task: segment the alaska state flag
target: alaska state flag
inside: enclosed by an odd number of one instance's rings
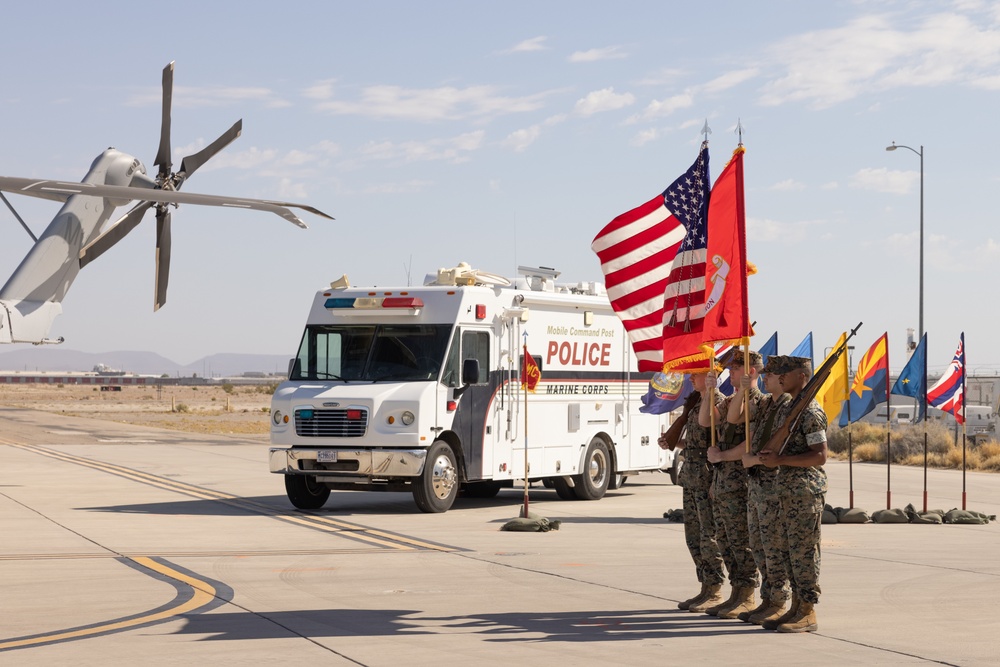
[[[954,357],[946,372],[927,392],[927,399],[930,406],[952,413],[959,424],[963,424],[965,420],[965,368],[964,335],[963,331]]]
[[[889,391],[888,352],[887,333],[884,333],[869,349],[861,359],[850,390],[849,397],[841,411],[839,425],[843,427],[858,420],[873,410],[877,404],[888,401]]]
[[[694,389],[689,376],[676,373],[665,373],[659,372],[654,374],[646,395],[641,398],[643,405],[638,408],[640,412],[648,414],[664,414],[670,412],[682,406],[686,398]]]
[[[927,367],[926,360],[927,336],[925,332],[891,390],[891,394],[907,396],[915,398],[918,406],[918,414],[914,423],[918,423],[926,417],[927,392]]]
[[[813,365],[815,370],[813,347],[813,341],[812,332],[809,332],[799,345],[792,351],[791,356],[808,358]]]
[[[778,354],[778,333],[776,332],[760,347],[759,351],[762,356],[762,362],[766,365],[768,358]],[[763,382],[763,378],[758,378],[758,387],[761,391],[765,391]]]

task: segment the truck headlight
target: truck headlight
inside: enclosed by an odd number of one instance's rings
[[[283,416],[280,410],[275,410],[272,415],[272,420],[275,425],[279,425],[283,422],[281,421]]]
[[[412,412],[408,411],[404,411],[401,416],[401,420],[403,425],[407,426],[412,425],[415,420],[415,416]]]

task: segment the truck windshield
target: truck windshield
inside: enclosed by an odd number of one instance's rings
[[[423,381],[437,379],[444,359],[452,325],[402,324],[373,325],[372,324],[351,325],[307,326],[290,375],[291,380]]]

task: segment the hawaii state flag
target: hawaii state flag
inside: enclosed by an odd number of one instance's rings
[[[662,331],[664,312],[664,295],[673,262],[689,228],[705,225],[697,220],[704,217],[704,204],[709,189],[708,170],[709,159],[707,143],[703,143],[696,162],[662,193],[640,206],[618,216],[600,231],[594,239],[591,247],[600,260],[611,304],[627,331],[637,358],[639,372],[661,371],[663,362]]]
[[[534,392],[541,377],[541,372],[533,357],[528,352],[526,343],[523,348],[523,358],[521,374],[521,386],[529,391]]]
[[[956,353],[947,371],[927,392],[927,400],[930,406],[952,413],[959,424],[965,424],[965,369],[964,332],[962,332]]]
[[[664,371],[704,372],[707,368],[712,343],[746,343],[751,334],[748,313],[747,290],[747,272],[743,169],[744,148],[739,147],[712,188],[706,213],[687,228],[687,234],[674,261],[664,295],[663,346]]]
[[[918,406],[918,414],[914,423],[918,423],[926,417],[927,391],[927,373],[926,358],[927,334],[924,333],[919,343],[891,389],[891,394],[907,396],[915,398]]]
[[[839,425],[843,427],[850,423],[855,422],[873,410],[878,403],[886,402],[889,396],[888,345],[886,332],[869,349],[861,359],[850,390],[849,398],[845,403],[840,415]]]

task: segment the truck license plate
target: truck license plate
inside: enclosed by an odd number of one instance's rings
[[[337,462],[338,458],[338,452],[333,450],[318,450],[318,462],[323,463],[330,463]]]

